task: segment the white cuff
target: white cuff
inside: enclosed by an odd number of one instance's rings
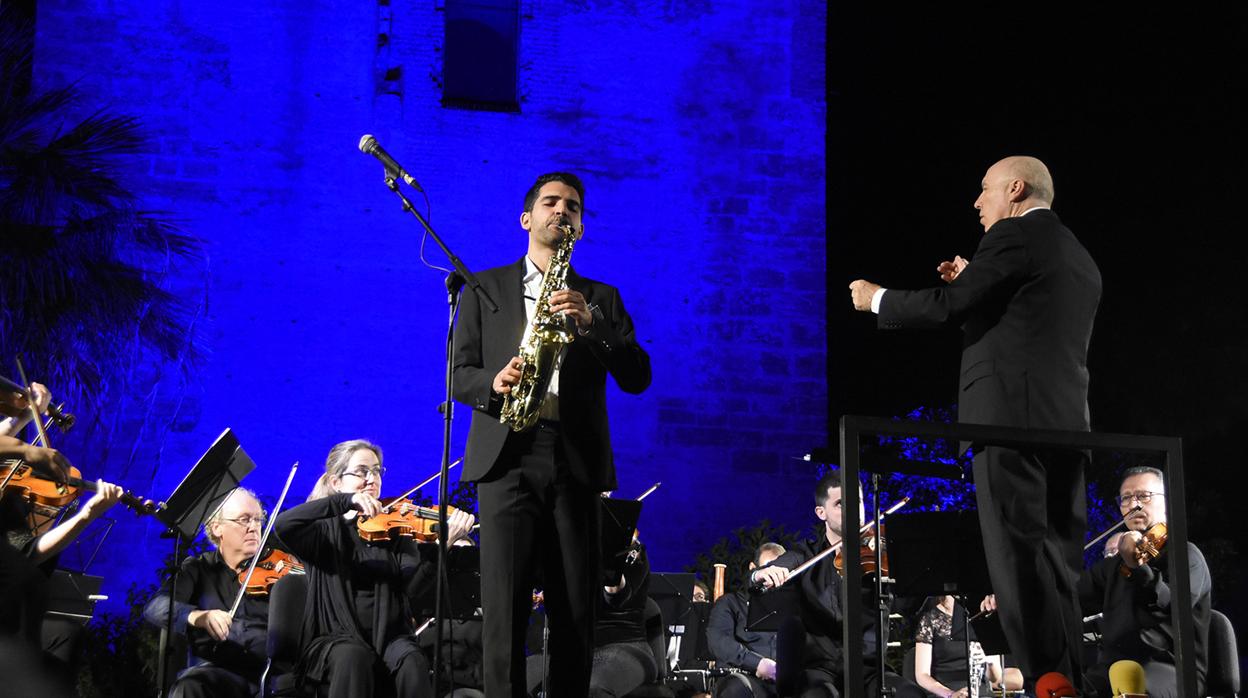
[[[871,312],[878,314],[880,313],[881,300],[883,295],[887,289],[883,288],[879,288],[874,293],[871,300]]]

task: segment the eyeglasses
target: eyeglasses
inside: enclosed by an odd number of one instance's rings
[[[1164,493],[1159,492],[1141,491],[1142,492],[1130,493],[1120,495],[1115,498],[1121,507],[1129,504],[1133,501],[1137,501],[1142,504],[1148,504],[1154,496],[1164,496]]]
[[[254,523],[258,528],[262,528],[266,520],[264,516],[255,517],[248,515],[244,515],[244,516],[232,519],[228,518],[221,519],[235,524],[245,529],[249,529]]]
[[[356,470],[346,471],[341,475],[345,477],[349,475],[362,479],[360,480],[367,480],[370,476],[376,479],[380,479],[385,472],[385,468],[379,467],[377,468],[360,469]]]

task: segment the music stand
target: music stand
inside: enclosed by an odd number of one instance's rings
[[[480,549],[474,546],[456,545],[447,550],[448,574],[446,593],[442,599],[444,610],[443,619],[458,620],[481,620],[481,594]],[[435,617],[436,589],[426,584],[412,599],[412,611],[416,617]],[[418,549],[423,564],[437,565],[438,552],[436,543],[420,543]]]
[[[225,498],[257,466],[246,453],[230,428],[226,428],[200,458],[155,515],[167,528],[167,535],[174,539],[174,572],[171,579],[170,600],[166,626],[162,631],[158,655],[158,673],[157,682],[162,694],[166,691],[165,681],[166,657],[169,639],[173,636],[174,612],[178,572],[181,563],[180,554],[182,540],[192,541],[198,534],[204,520],[220,506]]]
[[[687,643],[683,641],[686,635],[696,639],[702,632],[704,623],[700,614],[694,609],[691,597],[696,577],[693,573],[652,573],[650,578],[649,595],[659,607],[670,642],[674,647],[669,646],[669,657],[674,655],[678,666],[696,661],[699,643],[695,640]]]
[[[896,584],[900,596],[938,596],[953,595],[962,609],[954,608],[955,626],[960,614],[963,628],[962,636],[967,662],[967,685],[971,686],[970,641],[966,618],[970,599],[980,599],[992,592],[983,542],[976,511],[949,511],[895,514],[888,523],[887,540],[890,556],[890,575],[899,580]],[[1004,637],[996,618],[983,617],[969,624],[980,643],[986,647],[984,636],[995,648],[1004,645]],[[959,634],[955,630],[952,640]]]
[[[61,569],[55,569],[48,579],[48,599],[46,615],[69,619],[84,626],[93,616],[95,602],[102,599],[99,594],[103,581],[103,577],[89,574],[72,572]]]
[[[798,580],[794,579],[790,582],[762,593],[751,593],[748,598],[747,609],[747,630],[761,632],[778,632],[784,620],[790,617],[800,615],[800,596]]]

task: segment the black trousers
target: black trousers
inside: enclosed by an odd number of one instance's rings
[[[556,424],[542,422],[529,432],[511,435],[494,471],[478,484],[480,523],[483,619],[483,669],[485,693],[492,698],[524,697],[526,688],[525,635],[532,604],[532,592],[539,574],[549,621],[549,696],[584,698],[588,692],[592,662],[595,604],[601,582],[599,542],[600,514],[599,494],[574,480],[569,473]]]
[[[431,679],[429,661],[421,651],[415,640],[409,637],[402,637],[391,640],[381,657],[370,647],[361,643],[343,642],[334,645],[330,651],[326,678],[329,698],[367,698],[377,695],[393,695],[403,698],[431,698],[434,694]]]
[[[1028,453],[988,446],[974,456],[974,469],[979,515],[991,581],[1004,633],[1026,679],[1033,681],[1046,672],[1057,671],[1077,682],[1081,674],[1082,620],[1076,584],[1082,567],[1082,543],[1086,533],[1085,454],[1078,452]]]
[[[209,664],[204,664],[188,668],[180,673],[170,689],[169,698],[251,698],[258,694],[259,687],[238,674],[227,669]]]

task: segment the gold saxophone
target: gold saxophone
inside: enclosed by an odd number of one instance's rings
[[[571,225],[558,226],[564,233],[548,265],[536,303],[531,331],[519,346],[518,356],[522,361],[520,381],[505,396],[499,419],[517,432],[525,431],[535,425],[548,389],[555,363],[564,347],[576,338],[564,314],[553,314],[549,308],[550,295],[564,287],[574,245],[583,233],[583,226],[578,233]]]

